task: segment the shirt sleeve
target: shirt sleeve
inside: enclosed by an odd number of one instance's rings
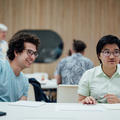
[[[0,58],[0,73],[1,73],[3,66],[5,64],[5,61],[2,58]],[[1,56],[0,56],[1,57]]]
[[[56,69],[55,73],[53,74],[56,75],[61,75],[61,70],[63,62],[61,61],[60,61],[57,66]]]
[[[86,71],[81,78],[79,82],[78,89],[78,94],[85,96],[89,96],[89,73],[90,72]]]
[[[28,78],[25,78],[24,90],[23,95],[24,96],[26,96],[27,98],[28,94],[28,89],[29,85]]]

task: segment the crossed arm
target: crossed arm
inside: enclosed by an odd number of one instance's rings
[[[61,78],[61,76],[60,75],[56,75],[55,78],[57,80],[57,84],[61,84],[62,83]]]

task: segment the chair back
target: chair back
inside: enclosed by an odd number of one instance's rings
[[[30,84],[29,83],[28,95],[28,100],[31,101],[35,101],[35,97],[34,90],[33,86]]]
[[[78,85],[58,85],[57,92],[57,102],[60,103],[78,103],[78,94],[77,93]]]

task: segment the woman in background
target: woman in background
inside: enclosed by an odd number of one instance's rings
[[[8,44],[6,40],[6,36],[8,29],[8,27],[6,25],[2,24],[0,24],[0,59],[6,59],[7,56]]]

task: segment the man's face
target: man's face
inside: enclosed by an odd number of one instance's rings
[[[6,38],[6,33],[8,32],[4,31],[1,31],[0,29],[0,40],[5,40]]]
[[[25,48],[22,53],[15,53],[15,57],[17,61],[20,68],[23,69],[29,67],[31,67],[29,66],[33,63],[37,56],[37,52],[36,47],[34,44],[27,42],[25,43],[24,44],[24,48]]]
[[[115,66],[119,63],[120,59],[120,52],[119,47],[115,44],[108,44],[104,46],[101,53],[100,54],[99,58],[102,62],[103,66],[111,68],[109,67],[117,67]]]

